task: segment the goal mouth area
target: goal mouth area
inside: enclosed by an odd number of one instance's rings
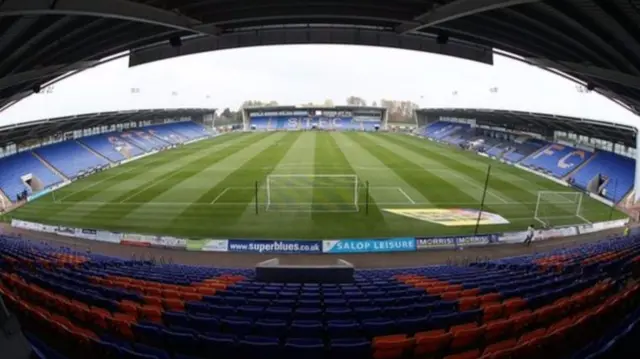
[[[562,191],[539,191],[537,197],[534,215],[534,219],[546,227],[551,227],[555,226],[554,220],[574,218],[584,223],[590,224],[592,222],[583,216],[583,200],[584,194],[580,192]]]
[[[359,205],[340,203],[320,203],[310,202],[308,203],[269,203],[265,206],[265,210],[269,212],[296,213],[356,213],[360,211]]]
[[[265,182],[263,187],[265,210],[269,212],[297,212],[330,213],[359,212],[359,205],[361,182],[356,175],[330,174],[326,175],[284,174],[282,175],[269,175],[265,178]]]

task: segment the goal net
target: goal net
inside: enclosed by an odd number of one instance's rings
[[[268,175],[265,184],[265,197],[266,211],[295,212],[359,212],[359,181],[357,175],[318,175],[284,174],[282,175]]]
[[[562,225],[575,224],[581,222],[591,223],[583,216],[583,193],[575,192],[539,191],[538,193],[535,210],[534,219],[541,223],[546,227],[550,227]]]

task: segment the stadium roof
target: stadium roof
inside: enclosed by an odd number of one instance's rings
[[[640,9],[637,1],[621,0],[325,0],[198,0],[163,0],[2,0],[0,7],[0,107],[10,104],[62,75],[97,65],[103,58],[131,50],[130,65],[137,65],[182,55],[227,48],[279,44],[324,43],[353,44],[394,47],[449,55],[489,64],[493,62],[493,48],[522,56],[528,63],[556,68],[580,79],[594,88],[633,107],[640,114],[640,26]]]
[[[306,105],[286,106],[260,106],[244,107],[243,110],[248,112],[253,111],[284,111],[307,110],[326,110],[341,111],[364,110],[362,111],[371,110],[380,111],[384,112],[388,109],[384,107],[348,105],[325,106],[323,105]]]
[[[215,109],[203,108],[195,108],[191,109],[155,109],[93,113],[47,119],[30,122],[0,127],[0,147],[10,143],[14,143],[18,144],[26,140],[43,137],[66,132],[99,126],[104,126],[121,123],[159,119],[176,118],[209,114],[215,112]]]
[[[636,147],[636,129],[630,126],[588,119],[538,113],[500,110],[441,108],[419,109],[417,113],[440,118],[444,117],[466,119],[475,119],[477,124],[490,126],[503,127],[509,129],[537,133],[552,137],[554,131],[560,131],[573,132],[577,134],[602,139],[616,143],[622,143],[630,147]]]

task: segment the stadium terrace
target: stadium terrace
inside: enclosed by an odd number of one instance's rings
[[[2,359],[236,359],[591,359],[640,357],[640,266],[638,139],[636,127],[533,113],[451,109],[419,109],[412,124],[390,124],[384,107],[290,107],[242,109],[243,123],[221,127],[213,125],[214,109],[155,110],[81,115],[0,127],[0,347]],[[282,44],[341,44],[389,47],[444,55],[492,66],[495,53],[542,68],[575,82],[582,92],[596,91],[640,115],[640,9],[636,1],[612,0],[472,0],[402,1],[397,0],[275,1],[3,0],[0,4],[0,109],[5,109],[33,93],[49,93],[57,81],[125,55],[131,67],[205,51]]]
[[[202,109],[85,115],[82,120],[52,119],[43,126],[55,126],[55,136],[36,138],[38,123],[8,129],[26,145],[4,142],[0,190],[6,222],[0,238],[0,296],[22,326],[28,345],[42,358],[206,359],[239,355],[243,358],[484,358],[586,358],[594,352],[607,356],[633,351],[640,315],[637,279],[640,272],[640,238],[627,221],[635,221],[633,138],[630,128],[576,119],[557,121],[544,115],[450,109],[418,110],[415,124],[389,125],[385,108],[331,107],[250,108],[243,111],[243,124],[215,127],[213,109]],[[444,263],[461,251],[482,259],[507,250],[507,257],[453,265],[419,266],[402,269],[366,269],[379,261],[372,256],[410,256],[405,260]],[[162,255],[162,260],[124,259],[93,252],[92,248],[108,251],[126,247],[139,258],[149,251]],[[195,252],[207,253],[213,263],[228,261],[234,268],[187,265]],[[520,244],[533,233],[535,254]],[[524,230],[532,223],[538,223],[534,232]],[[170,258],[185,264],[167,264],[165,258]]]

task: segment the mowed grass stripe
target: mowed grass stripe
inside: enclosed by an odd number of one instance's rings
[[[221,203],[231,199],[236,195],[237,188],[226,188],[215,197],[211,202],[201,203],[196,202],[202,195],[219,184],[228,176],[257,155],[270,147],[284,137],[284,133],[278,133],[246,146],[221,160],[203,169],[197,174],[180,183],[180,185],[168,190],[129,214],[126,218],[122,219],[121,223],[135,223],[148,221],[149,214],[157,214],[156,219],[167,225],[177,218],[190,206],[203,206],[203,212],[212,211],[214,206],[219,209],[218,199],[223,197]],[[165,203],[171,204],[169,213],[163,208]],[[235,203],[236,206],[242,203]]]
[[[420,159],[428,156],[428,163],[435,163],[439,168],[446,169],[445,171],[436,172],[435,174],[456,184],[460,191],[472,194],[479,204],[482,199],[487,172],[482,172],[480,167],[469,167],[455,160],[449,160],[448,162],[437,153],[429,151],[425,148],[408,143],[399,140],[398,136],[390,136],[386,135],[379,138],[381,142],[392,144],[396,147],[388,147],[388,149],[421,166]],[[519,217],[532,216],[532,209],[521,203],[527,197],[517,196],[509,196],[521,194],[521,191],[516,192],[512,190],[505,193],[499,191],[495,191],[489,185],[485,200],[485,208],[498,213],[507,209],[513,217]],[[499,182],[496,176],[492,176],[489,183]]]
[[[337,142],[333,133],[317,133],[314,165],[316,175],[358,175]],[[366,216],[364,183],[361,183],[362,179],[358,178],[358,206],[359,212],[341,214],[323,213],[313,213],[312,218],[315,227],[322,228],[328,226],[341,227],[360,226],[367,222],[354,220],[354,216],[358,217]],[[343,203],[337,210],[355,210],[354,198],[355,180],[348,178],[336,178],[340,186],[350,185],[354,187],[348,189],[342,188],[334,193],[329,188],[314,188],[314,205],[317,200],[319,206],[323,201]],[[376,222],[376,226],[381,229],[385,228],[384,219],[377,209],[375,201],[371,200],[369,204],[369,214],[367,220]],[[317,179],[326,187],[326,183],[331,183],[331,179]]]
[[[38,219],[45,220],[49,223],[63,222],[71,218],[77,221],[82,217],[108,202],[119,193],[126,191],[133,187],[138,187],[137,183],[143,183],[145,178],[157,175],[157,172],[176,163],[176,158],[187,158],[195,156],[206,148],[214,151],[221,148],[231,146],[237,142],[240,136],[234,135],[226,135],[221,137],[190,144],[173,150],[160,153],[137,160],[100,173],[74,183],[64,188],[67,192],[56,191],[56,198],[64,198],[60,203],[56,203],[36,201],[26,208],[22,208],[15,214]],[[83,185],[76,194],[76,185]],[[111,175],[115,171],[117,175]]]
[[[70,185],[59,190],[50,196],[46,196],[30,204],[29,213],[39,216],[46,217],[61,213],[72,207],[78,202],[89,200],[96,195],[103,194],[110,189],[151,170],[197,151],[202,148],[211,147],[213,142],[216,148],[238,138],[238,135],[233,134],[198,142],[169,151],[160,153],[134,161],[74,182]],[[53,204],[54,197],[57,203]]]
[[[327,210],[344,211],[356,211],[354,188],[356,184],[354,178],[344,177],[320,177],[321,175],[342,176],[356,176],[355,172],[349,164],[333,139],[328,133],[317,133],[316,137],[315,155],[313,163],[314,167],[314,174],[319,176],[314,179],[313,186],[313,203],[315,208]],[[315,220],[324,217],[321,213],[316,212],[311,217]],[[351,190],[347,189],[351,184]]]
[[[519,205],[508,206],[509,216],[521,218],[528,216],[534,217],[536,204],[537,192],[541,189],[533,183],[522,181],[517,181],[512,183],[504,180],[499,170],[501,164],[497,163],[491,163],[493,170],[489,180],[487,199],[491,197],[491,193],[497,192],[511,201],[519,202]],[[399,144],[408,146],[411,150],[417,153],[424,153],[426,150],[431,158],[460,172],[465,173],[475,181],[483,186],[486,179],[486,171],[476,165],[472,165],[472,159],[463,159],[459,160],[443,155],[436,151],[427,142],[426,144],[418,142],[417,139],[406,136],[392,135],[384,135],[388,140]],[[500,205],[488,204],[487,208],[491,209],[496,212],[505,211],[505,206]],[[558,215],[572,215],[557,206],[554,211]]]
[[[492,175],[490,178],[489,189],[503,194],[507,197],[522,200],[523,192],[531,191],[533,196],[536,192],[531,189],[533,183],[528,181],[524,181],[522,176],[518,177],[519,181],[509,181],[503,174],[503,164],[493,161],[481,160],[482,157],[474,154],[468,154],[474,157],[460,156],[448,156],[426,141],[417,138],[401,135],[384,135],[388,140],[399,144],[403,144],[410,148],[416,153],[427,151],[430,157],[442,163],[447,164],[448,167],[459,170],[480,183],[484,183],[488,165],[492,165]],[[485,166],[478,165],[480,163],[485,164]],[[453,151],[453,147],[449,150]]]
[[[316,143],[316,133],[312,132],[303,132],[298,137],[294,143],[284,156],[277,164],[270,173],[269,186],[269,193],[267,194],[266,180],[262,183],[260,183],[259,200],[261,207],[266,208],[267,204],[267,198],[270,198],[269,210],[273,211],[302,209],[300,215],[304,217],[310,217],[311,204],[313,200],[313,191],[310,187],[313,183],[313,162]],[[254,208],[248,208],[249,215],[255,216],[255,205]]]
[[[460,191],[458,187],[431,173],[403,157],[396,154],[386,149],[375,140],[368,136],[360,136],[360,134],[355,134],[352,139],[355,141],[384,163],[389,164],[392,171],[419,192],[432,203],[436,203],[435,207],[450,207],[442,204],[443,202],[456,203],[474,203],[478,202],[472,197]]]
[[[563,187],[543,177],[533,174],[527,172],[510,165],[501,163],[492,159],[480,156],[474,153],[459,149],[450,145],[426,140],[418,137],[406,136],[405,141],[410,141],[419,146],[422,146],[431,151],[439,154],[448,161],[449,159],[461,162],[465,162],[468,166],[477,167],[481,170],[486,169],[487,164],[492,164],[492,170],[496,175],[500,175],[506,182],[513,183],[524,182],[523,188],[546,188],[552,190],[556,190]]]
[[[231,226],[241,218],[248,204],[255,200],[255,191],[251,189],[255,186],[256,180],[259,184],[264,183],[265,178],[282,159],[298,137],[300,133],[285,133],[283,137],[245,163],[236,170],[232,172],[223,180],[200,196],[196,203],[210,203],[221,193],[228,188],[247,188],[247,190],[234,191],[225,198],[233,197],[233,202],[239,205],[227,207],[219,211],[202,206],[194,205],[187,207],[173,222],[169,227],[180,226],[202,226],[204,230],[200,234],[213,233],[216,226]]]
[[[186,161],[175,158],[175,163],[179,166],[172,166],[163,172],[156,172],[151,174],[151,178],[147,177],[147,181],[137,187],[119,194],[115,193],[109,201],[92,209],[91,211],[87,211],[87,207],[80,204],[77,208],[71,208],[63,212],[63,216],[84,216],[114,221],[124,218],[130,213],[161,194],[208,167],[237,151],[236,145],[227,147],[196,151],[197,155]],[[245,145],[256,140],[252,135],[239,138],[234,144]]]
[[[389,168],[388,164],[384,163],[352,139],[357,135],[353,133],[334,133],[332,135],[347,160],[358,175],[360,181],[369,183],[369,195],[370,199],[374,200],[377,206],[395,206],[399,204],[404,205],[418,203],[427,205],[429,203],[427,198],[405,181]],[[413,202],[411,202],[404,196],[410,196]]]
[[[535,204],[539,191],[578,192],[573,189],[566,187],[544,178],[509,165],[471,153],[462,151],[450,146],[418,138],[401,135],[394,135],[421,148],[441,157],[443,161],[451,161],[461,163],[481,171],[481,164],[492,164],[492,174],[489,187],[492,190],[501,191],[502,184],[511,185],[514,196],[520,200],[522,205],[528,207],[532,219],[535,212]],[[610,212],[609,207],[584,195],[582,204],[585,217],[592,221],[608,220]],[[578,219],[557,206],[553,206],[557,216],[569,216],[560,220],[562,224],[575,224]],[[523,217],[518,213],[514,213],[506,208],[500,206],[503,216]],[[624,214],[616,211],[611,218],[624,218]],[[496,178],[502,182],[500,186],[493,187]],[[383,136],[392,136],[388,133]]]
[[[264,135],[257,138],[250,136],[241,137],[236,146],[228,147],[215,151],[206,152],[197,158],[189,161],[183,159],[175,158],[181,164],[178,168],[170,172],[165,172],[155,178],[152,183],[149,183],[141,188],[134,189],[115,198],[112,202],[130,202],[134,203],[141,202],[149,202],[166,191],[177,186],[182,182],[192,177],[197,175],[209,167],[236,152],[241,148],[245,148],[249,145],[262,140],[275,134]]]

